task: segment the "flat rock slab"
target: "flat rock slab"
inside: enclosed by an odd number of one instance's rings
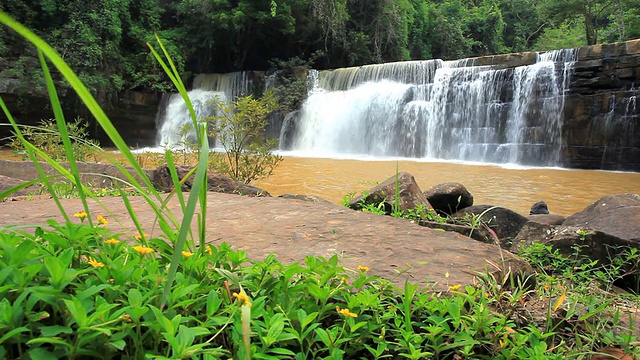
[[[246,251],[250,260],[261,260],[270,254],[275,254],[278,260],[284,263],[303,261],[306,255],[329,257],[337,254],[343,267],[354,270],[360,265],[371,267],[371,273],[389,279],[401,286],[406,279],[423,285],[434,284],[436,290],[446,290],[448,286],[456,284],[472,284],[475,272],[484,272],[487,268],[494,270],[486,260],[500,264],[501,256],[498,246],[478,242],[455,233],[434,230],[416,225],[407,220],[355,211],[338,205],[268,197],[248,197],[218,193],[209,193],[207,215],[207,242],[216,245],[226,242],[234,248]],[[15,225],[33,225],[44,224],[47,219],[64,221],[53,201],[48,198],[31,201],[0,202],[0,228]],[[100,199],[110,213],[90,199],[90,208],[93,215],[102,214],[110,221],[108,227],[133,241],[133,235],[137,233],[120,197]],[[153,228],[155,215],[142,197],[131,197],[130,201],[146,233],[157,237],[161,233],[158,227]],[[69,215],[82,210],[81,202],[77,199],[62,199],[62,203]],[[178,202],[174,197],[168,206],[176,216],[181,215]],[[514,257],[511,253],[503,251],[505,258]]]

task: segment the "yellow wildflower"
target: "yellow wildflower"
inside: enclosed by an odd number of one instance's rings
[[[142,240],[143,238],[147,238],[149,235],[145,233],[143,234],[138,234],[133,237],[137,240]]]
[[[122,318],[124,318],[122,319],[128,322],[132,322],[132,319],[129,314],[125,314]]]
[[[209,255],[212,255],[213,254],[213,250],[211,246],[209,245],[208,244],[206,248]]]
[[[182,251],[182,255],[186,258],[188,258],[192,256],[193,254],[192,252],[186,251]]]
[[[348,308],[342,309],[338,306],[337,305],[336,310],[337,312],[347,317],[357,317],[357,314],[350,311]]]
[[[349,283],[349,281],[347,277],[345,276],[344,275],[341,279],[341,282],[347,284]]]
[[[78,212],[74,214],[73,215],[73,216],[79,218],[80,220],[84,220],[87,216],[87,213],[84,211],[80,211],[82,212]]]
[[[112,239],[105,240],[105,243],[112,245],[115,245],[119,243],[121,241],[119,240],[114,238],[110,238]]]
[[[461,286],[461,284],[454,284],[456,285],[449,286],[449,290],[451,291],[455,291],[459,289]]]
[[[252,306],[252,304],[248,296],[245,292],[242,291],[239,293],[234,292],[232,295],[239,301],[242,302],[243,305]]]
[[[370,268],[366,266],[358,265],[358,268],[357,269],[361,271],[366,272],[370,270]]]
[[[108,225],[108,221],[101,215],[98,215],[96,216],[97,220],[101,225],[106,226]]]
[[[139,245],[137,246],[135,246],[132,248],[140,254],[143,255],[154,252],[154,248],[153,250],[152,248]]]
[[[99,262],[92,258],[88,258],[88,260],[87,262],[95,268],[105,267],[104,266],[104,264],[100,262]]]
[[[544,290],[549,291],[550,290],[550,286],[549,285],[545,285],[544,288]]]

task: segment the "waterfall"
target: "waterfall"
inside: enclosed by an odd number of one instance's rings
[[[331,156],[351,155],[403,157],[521,164],[541,166],[555,166],[560,164],[564,95],[576,56],[575,50],[562,50],[537,54],[537,61],[530,65],[504,69],[477,65],[474,59],[451,61],[434,60],[401,62],[315,72],[309,97],[303,105],[294,131],[284,128],[293,138],[287,141],[293,151]]]
[[[195,111],[197,119],[201,121],[216,114],[213,102],[226,102],[240,96],[246,95],[252,92],[251,80],[246,72],[236,72],[227,74],[201,74],[196,76],[193,81],[193,90],[189,91],[188,95]],[[156,126],[159,130],[157,138],[157,146],[166,147],[182,147],[194,143],[196,139],[193,123],[185,102],[179,94],[169,94],[163,95],[158,113],[156,117]]]

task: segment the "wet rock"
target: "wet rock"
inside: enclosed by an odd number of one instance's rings
[[[488,205],[476,205],[462,209],[451,216],[452,218],[460,222],[476,222],[479,220],[487,224],[490,229],[493,230],[500,241],[501,247],[510,246],[511,240],[514,239],[524,224],[528,222],[527,218],[511,210],[506,208]]]
[[[423,194],[426,199],[437,212],[442,215],[451,215],[459,210],[473,205],[473,197],[466,188],[462,184],[455,182],[448,182],[439,184],[425,191]]]
[[[531,207],[529,216],[530,215],[550,214],[549,213],[549,212],[547,204],[542,200],[537,202]]]
[[[640,196],[637,194],[615,194],[604,196],[588,206],[582,211],[568,217],[562,225],[594,229],[620,238],[640,242]]]
[[[232,179],[224,175],[209,171],[208,174],[208,191],[231,194],[235,194],[253,197],[270,197],[271,195],[266,191],[258,188]],[[153,172],[152,183],[158,191],[168,192],[173,190],[173,183],[168,166],[165,164],[160,166]],[[192,166],[176,165],[177,174],[179,179],[183,179],[193,168]],[[181,187],[181,191],[190,191],[193,184],[193,175],[188,180],[183,183]]]
[[[383,202],[385,212],[389,214],[393,211],[393,207],[395,202],[396,182],[396,176],[393,176],[377,186],[352,199],[349,204],[350,208],[358,210],[362,209],[363,203],[367,205],[377,205]],[[414,176],[406,172],[400,172],[397,176],[399,195],[398,206],[400,211],[407,211],[410,209],[414,209],[420,205],[426,208],[431,208],[431,206],[424,196],[415,180]]]

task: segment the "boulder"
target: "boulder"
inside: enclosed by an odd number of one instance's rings
[[[634,245],[631,241],[620,238],[600,231],[571,226],[542,224],[534,222],[529,222],[522,227],[509,250],[514,253],[519,253],[524,245],[530,245],[535,242],[547,245],[551,245],[554,250],[558,249],[560,253],[566,256],[574,255],[576,246],[580,246],[580,254],[584,255],[593,260],[597,260],[602,264],[608,264],[612,258],[621,254]]]
[[[623,239],[636,241],[636,243],[640,242],[640,196],[637,194],[616,194],[604,196],[588,206],[582,211],[568,217],[562,225],[573,226],[583,228],[587,228],[603,232]]]
[[[284,194],[279,196],[278,197],[286,199],[290,199],[303,201],[308,202],[334,204],[329,201],[319,197],[312,195],[290,194]]]
[[[1,175],[0,176],[0,193],[1,193],[9,189],[22,184],[26,181]],[[28,187],[18,190],[8,196],[23,196],[28,195],[31,193],[40,193],[40,187],[32,185]]]
[[[270,197],[271,195],[266,191],[250,185],[245,184],[218,173],[209,171],[208,174],[208,191],[231,194],[243,195],[253,197]],[[167,164],[159,166],[153,173],[152,184],[159,191],[169,192],[173,190],[173,182]],[[179,179],[183,179],[193,168],[192,166],[176,165],[177,174]],[[190,191],[193,184],[193,175],[181,185],[181,191]]]
[[[420,205],[427,209],[431,208],[431,206],[424,196],[415,180],[414,176],[406,172],[399,172],[397,176],[393,176],[377,186],[352,199],[349,204],[350,208],[358,210],[362,209],[363,203],[367,205],[377,205],[384,202],[384,211],[389,214],[393,212],[393,207],[395,202],[396,182],[397,179],[399,193],[398,206],[400,211],[407,211],[410,209],[414,209]]]
[[[462,184],[455,182],[449,182],[436,185],[430,189],[426,190],[423,194],[426,199],[437,212],[442,215],[451,215],[459,210],[473,205],[473,197],[466,188]]]
[[[542,200],[537,202],[531,207],[529,216],[530,215],[534,215],[549,214],[549,212],[547,204]]]
[[[531,215],[525,216],[530,222],[533,221],[541,224],[560,225],[565,221],[565,217],[561,215],[557,214],[539,214],[537,215]]]
[[[501,247],[510,246],[511,240],[514,239],[520,230],[528,221],[525,217],[511,210],[506,208],[488,205],[475,205],[463,209],[452,215],[452,218],[459,223],[473,223],[479,220],[483,221],[492,230],[493,230],[500,241]]]
[[[496,240],[493,236],[492,232],[483,226],[475,227],[464,225],[453,224],[447,223],[443,223],[432,221],[420,220],[419,225],[434,229],[439,229],[445,231],[452,231],[468,237],[478,241],[492,244],[496,244]]]

